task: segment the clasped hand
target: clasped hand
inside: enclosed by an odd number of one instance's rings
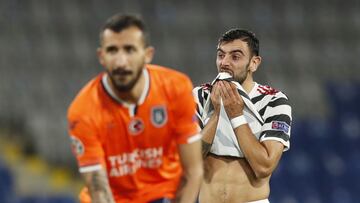
[[[230,82],[222,80],[220,80],[215,83],[212,88],[211,93],[211,101],[214,107],[215,112],[218,113],[220,112],[220,98],[222,98],[222,103],[223,101],[224,108],[227,114],[230,119],[234,118],[243,114],[244,104],[244,102],[237,89],[235,85]]]

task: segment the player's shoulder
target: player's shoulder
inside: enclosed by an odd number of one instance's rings
[[[68,110],[68,116],[75,115],[82,115],[87,114],[97,105],[99,93],[99,87],[101,84],[101,78],[103,74],[100,74],[88,81],[85,86],[82,87],[70,104]]]
[[[171,101],[175,101],[184,95],[188,94],[191,95],[193,87],[192,83],[189,77],[183,73],[179,71],[166,67],[157,65],[147,64],[146,68],[149,72],[152,88],[155,91],[161,92],[165,94],[167,98]]]
[[[264,96],[268,96],[273,100],[275,100],[279,98],[283,98],[287,100],[289,100],[288,99],[287,95],[283,92],[276,88],[274,88],[268,85],[256,84],[257,85],[256,90],[256,94]]]
[[[203,83],[199,85],[194,87],[194,90],[205,91],[211,91],[212,86],[211,83]]]
[[[172,82],[173,81],[190,80],[190,78],[185,74],[179,71],[168,67],[152,64],[147,64],[146,66],[148,71],[149,71],[151,76],[160,77],[163,82],[168,82],[168,81]]]
[[[210,94],[212,86],[211,83],[203,83],[199,85],[194,87],[192,91],[194,96],[197,97],[207,97],[208,94]]]

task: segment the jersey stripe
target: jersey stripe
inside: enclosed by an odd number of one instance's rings
[[[289,116],[285,114],[279,114],[281,115],[276,115],[269,117],[265,120],[265,123],[271,123],[273,121],[281,121],[285,122],[289,125],[291,124],[291,120]]]
[[[275,131],[267,130],[269,131],[264,131],[262,135],[261,134],[261,138],[266,137],[264,138],[273,137],[280,138],[284,140],[285,141],[289,141],[290,137],[290,136],[285,133],[281,131]]]
[[[291,107],[288,105],[278,105],[280,106],[272,107],[268,107],[263,116],[266,119],[273,116],[280,114],[285,114],[289,116],[290,116],[290,121],[291,119]]]
[[[266,96],[268,95],[262,94],[264,95],[260,95],[251,99],[251,100],[254,104],[258,102],[259,101],[260,101]]]
[[[269,107],[275,107],[279,105],[284,105],[282,104],[288,105],[288,100],[285,98],[277,98],[276,100],[268,102],[263,108],[259,110],[259,114],[262,116],[263,116],[268,106]]]
[[[82,173],[97,171],[102,169],[102,168],[101,164],[95,164],[97,165],[93,165],[81,167],[79,168],[79,172]]]

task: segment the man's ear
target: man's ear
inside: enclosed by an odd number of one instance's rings
[[[147,46],[149,47],[146,47],[145,52],[145,63],[151,63],[152,60],[155,53],[155,48],[151,46]]]
[[[104,66],[104,62],[103,55],[101,47],[98,47],[97,50],[97,55],[99,63],[103,66]]]
[[[250,66],[249,67],[251,72],[255,72],[258,68],[261,63],[262,58],[259,56],[253,56],[250,62]]]

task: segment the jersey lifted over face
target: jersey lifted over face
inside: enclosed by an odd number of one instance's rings
[[[256,82],[254,86],[248,95],[251,101],[254,105],[256,110],[262,118],[264,122],[261,127],[260,133],[259,135],[255,135],[260,142],[267,140],[273,140],[281,142],[284,146],[284,151],[288,150],[290,146],[290,140],[292,117],[291,107],[288,100],[287,96],[281,92],[272,88],[268,86],[264,86],[257,83]],[[200,126],[202,127],[206,124],[206,120],[203,119],[203,114],[205,113],[204,108],[206,102],[210,96],[211,88],[211,84],[205,84],[194,88],[193,93],[196,97],[197,105],[197,114],[199,121]]]

